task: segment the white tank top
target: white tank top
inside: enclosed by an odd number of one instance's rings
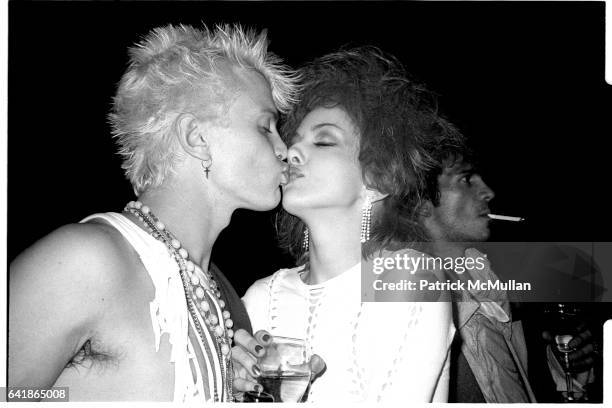
[[[217,396],[221,401],[227,401],[229,397],[225,392],[224,379],[214,337],[209,332],[201,315],[196,313],[206,339],[200,339],[192,317],[188,311],[186,298],[178,266],[163,243],[154,238],[123,215],[109,212],[91,215],[82,220],[81,223],[97,219],[102,219],[119,231],[137,252],[155,288],[155,298],[150,304],[150,313],[152,326],[155,337],[156,350],[159,351],[160,337],[167,332],[172,349],[170,361],[175,366],[174,401],[185,403],[214,401],[215,397],[212,390],[217,389],[222,394]],[[219,321],[224,321],[219,303],[214,298],[213,303]]]

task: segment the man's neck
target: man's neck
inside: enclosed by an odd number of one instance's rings
[[[465,253],[466,247],[460,243],[454,242],[448,242],[443,240],[439,240],[431,243],[433,255],[441,257],[451,257],[455,258],[459,257],[463,257]]]
[[[233,209],[212,205],[212,199],[204,197],[191,197],[187,194],[181,194],[177,190],[161,187],[142,194],[139,199],[143,204],[148,206],[155,215],[176,238],[188,252],[191,260],[201,266],[204,270],[208,269],[213,245],[221,232],[229,223]]]

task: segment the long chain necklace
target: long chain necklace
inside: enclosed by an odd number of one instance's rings
[[[215,301],[221,310],[225,308],[225,303],[221,298],[221,293],[217,283],[210,272],[206,272],[190,259],[187,250],[183,248],[180,242],[151,211],[149,207],[145,206],[139,201],[130,201],[124,209],[135,216],[146,226],[153,237],[165,244],[179,267],[179,271],[189,311],[203,345],[206,343],[206,337],[199,322],[197,309],[203,317],[208,330],[215,341],[214,347],[221,367],[221,378],[224,379],[225,393],[228,399],[232,402],[233,371],[230,351],[231,339],[233,335],[233,323],[228,310],[223,310],[220,318],[216,312]],[[220,402],[219,391],[214,380],[214,402]]]

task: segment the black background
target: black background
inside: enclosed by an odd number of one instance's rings
[[[604,3],[530,3],[442,3],[352,2],[332,3],[274,2],[169,3],[157,2],[9,2],[9,99],[8,260],[60,225],[77,221],[94,212],[119,211],[134,195],[123,175],[106,118],[116,86],[127,64],[127,48],[156,26],[172,23],[190,24],[232,22],[269,29],[272,50],[294,66],[346,44],[373,44],[400,58],[410,72],[441,95],[441,110],[474,140],[480,153],[485,180],[498,194],[491,205],[493,212],[528,217],[523,225],[499,223],[493,234],[493,240],[552,241],[610,241],[608,225],[609,156],[607,147],[612,128],[609,118],[612,92],[604,80]],[[213,258],[241,293],[256,279],[292,262],[276,248],[271,214],[238,211],[214,247]]]

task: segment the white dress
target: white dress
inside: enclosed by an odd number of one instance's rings
[[[307,402],[388,402],[392,403],[446,401],[448,392],[449,347],[455,330],[452,321],[450,303],[444,302],[360,303],[361,268],[358,264],[341,274],[321,284],[306,285],[299,276],[305,266],[280,270],[268,277],[257,281],[251,286],[243,298],[255,332],[264,329],[274,335],[306,339],[312,351],[323,358],[327,366],[325,373],[312,384]]]

